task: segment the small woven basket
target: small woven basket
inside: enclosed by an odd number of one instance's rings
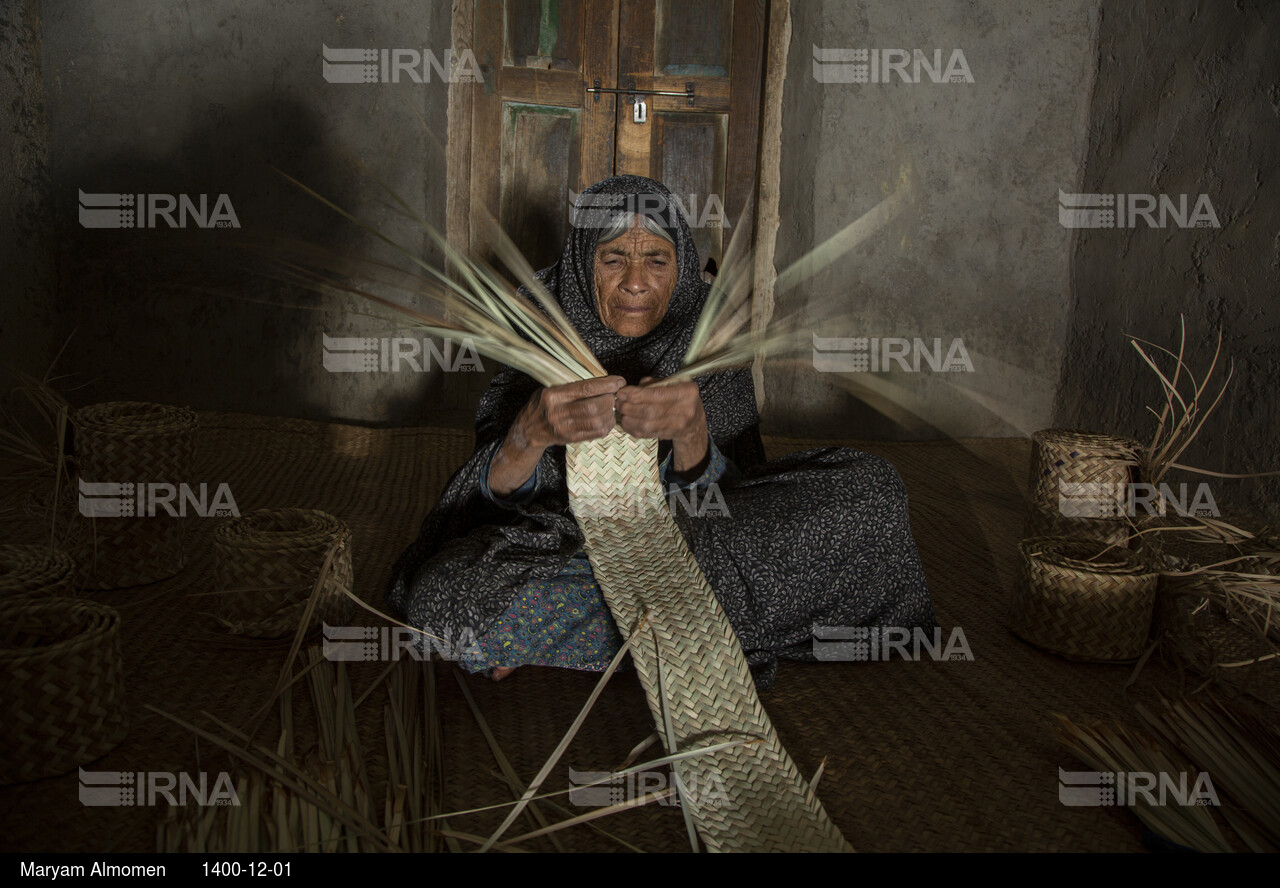
[[[1103,518],[1067,517],[1060,514],[1050,514],[1036,507],[1028,510],[1023,534],[1024,538],[1038,537],[1077,538],[1101,543],[1103,547],[1112,546],[1130,547],[1135,530],[1125,519],[1112,520]]]
[[[0,784],[6,785],[60,775],[100,757],[120,743],[128,732],[123,704],[123,675],[118,613],[112,608],[79,599],[55,598],[34,601],[11,601],[0,605],[0,714],[4,727],[0,734]]]
[[[1033,450],[1030,484],[1035,507],[1044,513],[1071,518],[1115,519],[1123,517],[1127,508],[1127,485],[1132,481],[1142,447],[1138,442],[1115,436],[1068,429],[1044,429],[1032,434]]]
[[[1037,537],[1021,541],[1018,575],[1010,613],[1010,627],[1017,635],[1037,646],[1073,659],[1104,662],[1130,660],[1139,656],[1147,646],[1157,586],[1157,574],[1154,568],[1131,550],[1116,548],[1106,550],[1096,542],[1070,538]]]
[[[75,566],[70,556],[60,549],[40,545],[0,544],[0,604],[19,600],[52,598],[71,595]]]
[[[257,510],[222,524],[214,532],[216,586],[217,590],[215,616],[231,633],[259,637],[278,637],[295,632],[327,558],[327,570],[310,626],[341,621],[348,615],[353,578],[350,531],[342,521],[323,511],[290,508]]]
[[[1265,626],[1266,612],[1255,613],[1252,618],[1227,605],[1223,591],[1232,581],[1230,575],[1208,579],[1200,575],[1182,576],[1163,574],[1159,577],[1152,636],[1168,643],[1179,660],[1196,671],[1231,686],[1248,686],[1251,691],[1280,704],[1280,662],[1273,659],[1278,643],[1273,615],[1270,639],[1261,636],[1260,624]],[[1256,557],[1234,564],[1233,570],[1248,574],[1280,575],[1280,565],[1274,557]],[[1171,566],[1178,571],[1195,567],[1187,558],[1174,558]],[[1216,553],[1206,561],[1219,560]],[[1230,668],[1222,668],[1227,663],[1238,664]]]
[[[156,404],[121,401],[94,405],[77,410],[73,417],[80,508],[73,519],[78,525],[68,542],[83,573],[82,584],[90,588],[109,589],[148,584],[177,574],[185,564],[184,518],[171,516],[161,507],[156,515],[134,515],[138,485],[169,484],[176,488],[191,481],[197,418],[192,410]],[[85,513],[110,501],[117,502],[124,517],[85,517]],[[121,485],[104,498],[83,484]]]

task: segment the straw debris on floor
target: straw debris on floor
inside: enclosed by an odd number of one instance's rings
[[[1076,765],[1052,739],[1050,709],[1074,719],[1126,720],[1138,727],[1132,704],[1195,689],[1201,680],[1156,652],[1124,696],[1133,666],[1078,663],[1039,650],[1018,639],[1006,626],[1026,505],[1030,442],[1023,438],[892,444],[847,442],[892,461],[907,484],[913,528],[943,631],[963,628],[973,661],[782,663],[777,686],[762,697],[780,737],[806,779],[826,761],[817,793],[832,820],[859,850],[1139,850],[1142,825],[1125,810],[1065,808],[1057,799],[1057,769]],[[472,450],[469,433],[439,429],[371,429],[233,414],[201,413],[195,474],[230,485],[239,509],[295,507],[320,509],[345,521],[353,537],[355,595],[379,610],[393,560],[414,537],[437,492]],[[292,640],[231,637],[212,617],[199,615],[215,582],[212,537],[216,519],[192,518],[192,561],[179,575],[146,587],[87,593],[119,611],[130,735],[89,769],[228,772],[234,783],[251,776],[248,769],[147,705],[196,725],[202,711],[245,731],[276,684]],[[438,761],[440,812],[512,803],[546,762],[596,686],[599,676],[563,670],[522,669],[498,685],[444,663],[437,667],[438,750],[422,761]],[[0,789],[7,801],[0,820],[11,847],[31,850],[151,850],[167,805],[93,809],[79,803],[76,773]],[[563,755],[546,789],[564,789],[570,771],[606,770],[623,762],[654,729],[637,675],[628,669],[613,677]],[[345,664],[356,700],[354,717],[374,812],[384,817],[387,777],[413,756],[387,749],[385,662]],[[566,851],[621,849],[593,825],[646,852],[690,847],[679,807],[661,801],[554,834]],[[12,543],[47,542],[48,528],[20,518],[0,524]],[[449,827],[487,837],[502,822],[508,809],[493,809]],[[832,442],[766,438],[769,457]],[[314,737],[313,715],[294,698],[295,736]],[[1254,691],[1280,688],[1272,661],[1259,664]],[[560,797],[546,819],[591,812]],[[256,741],[267,743],[278,715],[274,706]],[[371,614],[358,609],[353,624],[381,625]],[[529,842],[530,849],[555,850],[546,836]],[[490,734],[510,766],[496,765]],[[5,493],[22,499],[29,491],[14,486]],[[471,703],[486,719],[481,729]]]

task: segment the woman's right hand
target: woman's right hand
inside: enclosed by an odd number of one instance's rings
[[[505,497],[530,478],[544,450],[550,446],[597,439],[609,434],[615,425],[614,402],[616,393],[627,383],[621,376],[608,376],[540,389],[533,394],[514,422],[490,467],[489,484],[493,494]]]
[[[610,433],[616,422],[614,410],[615,395],[626,383],[622,377],[607,376],[541,389],[535,392],[518,417],[512,430],[521,429],[527,441],[541,450],[549,446],[597,439]]]

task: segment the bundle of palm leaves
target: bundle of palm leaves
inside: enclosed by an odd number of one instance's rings
[[[1178,786],[1201,787],[1185,794],[1210,804],[1183,804],[1190,800],[1161,793],[1127,792],[1117,785],[1120,798],[1150,830],[1170,841],[1200,851],[1231,851],[1234,847],[1217,823],[1215,810],[1245,846],[1254,851],[1280,851],[1280,731],[1246,707],[1210,697],[1203,699],[1163,700],[1159,712],[1139,705],[1136,709],[1152,733],[1136,731],[1119,724],[1080,724],[1053,712],[1055,736],[1083,762],[1121,782],[1125,775],[1144,775],[1144,786],[1153,778]]]
[[[518,280],[519,287],[486,263],[464,256],[387,185],[378,182],[393,202],[443,252],[445,271],[285,173],[286,179],[408,260],[417,271],[359,256],[346,255],[281,238],[242,242],[241,246],[265,256],[288,281],[319,292],[356,296],[399,317],[374,314],[380,319],[465,344],[551,387],[607,374],[514,243],[490,215],[478,211],[475,228],[487,232],[495,253]],[[808,348],[811,327],[846,314],[844,293],[812,298],[807,305],[780,313],[761,329],[750,330],[753,265],[746,226],[737,227],[700,316],[680,371],[652,385],[666,385],[720,370],[748,365],[755,357]],[[774,292],[780,295],[818,274],[886,224],[905,207],[913,187],[909,178],[897,192],[814,248],[778,274]],[[396,292],[409,300],[392,298],[375,290]]]

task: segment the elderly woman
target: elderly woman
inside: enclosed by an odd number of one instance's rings
[[[545,665],[602,672],[622,643],[582,547],[582,536],[568,508],[564,444],[603,437],[617,424],[636,437],[659,438],[662,477],[682,503],[714,502],[715,508],[677,510],[677,519],[701,568],[726,612],[761,688],[773,684],[778,657],[813,660],[812,626],[934,627],[934,615],[908,522],[905,491],[893,466],[876,457],[845,448],[808,451],[765,464],[751,375],[745,369],[722,372],[681,384],[645,388],[644,380],[668,376],[680,367],[708,291],[687,223],[664,185],[645,178],[619,175],[584,191],[563,257],[538,275],[610,376],[549,388],[508,367],[498,371],[479,405],[475,453],[450,482],[413,543],[396,563],[387,601],[406,621],[440,638],[477,637],[459,659],[466,668],[501,678],[520,665]]]

